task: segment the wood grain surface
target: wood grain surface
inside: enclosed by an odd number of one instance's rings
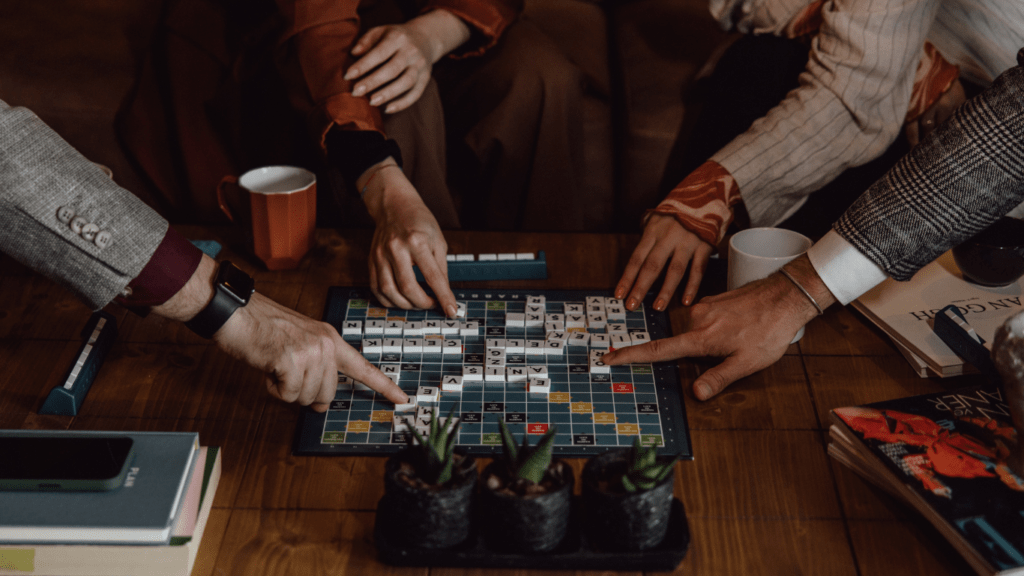
[[[378,563],[372,541],[373,511],[382,492],[383,459],[372,457],[296,457],[290,452],[299,410],[267,395],[260,373],[225,355],[181,326],[155,317],[142,318],[113,306],[108,309],[118,320],[119,335],[78,417],[39,416],[36,412],[49,389],[59,381],[81,344],[78,334],[91,312],[55,284],[15,265],[0,267],[0,294],[5,300],[0,322],[0,427],[103,430],[197,430],[203,443],[224,448],[224,472],[194,575],[376,574],[454,576],[527,573],[520,570],[396,568]],[[967,568],[922,520],[826,456],[828,412],[833,407],[883,400],[971,383],[971,379],[933,380],[919,378],[889,342],[853,311],[833,309],[809,324],[806,335],[778,364],[734,384],[710,402],[697,402],[688,391],[684,395],[694,446],[695,460],[677,464],[675,491],[686,507],[692,533],[691,548],[676,573],[699,575],[808,575],[957,574]],[[550,275],[548,281],[520,281],[488,286],[558,289],[611,289],[637,237],[626,235],[449,232],[447,236],[452,253],[546,251]],[[369,231],[320,231],[318,247],[293,271],[269,273],[224,231],[180,228],[189,238],[221,239],[226,246],[220,258],[229,258],[257,277],[257,289],[277,301],[318,319],[330,285],[366,285]],[[685,388],[715,359],[693,359],[679,362]],[[683,311],[676,301],[671,312],[678,328]],[[580,472],[582,459],[569,462]]]

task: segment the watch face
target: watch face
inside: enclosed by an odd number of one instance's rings
[[[255,290],[253,277],[252,278],[229,262],[225,261],[221,265],[218,275],[217,281],[219,285],[223,287],[240,301],[242,305],[247,304]]]

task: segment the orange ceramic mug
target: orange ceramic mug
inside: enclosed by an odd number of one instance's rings
[[[315,244],[316,199],[316,176],[311,172],[300,167],[282,166],[270,166],[250,170],[238,178],[226,176],[217,187],[218,205],[231,221],[236,221],[225,198],[225,185],[238,184],[251,207],[251,226],[254,253],[271,270],[282,270],[296,268],[304,256]]]

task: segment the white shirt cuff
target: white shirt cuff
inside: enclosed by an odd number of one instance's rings
[[[812,265],[824,283],[841,304],[845,306],[885,280],[887,276],[884,271],[833,230],[830,230],[825,236],[811,247],[807,253]]]

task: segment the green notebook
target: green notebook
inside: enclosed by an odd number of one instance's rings
[[[54,492],[0,491],[0,543],[7,544],[33,543],[38,544],[167,544],[171,538],[174,520],[179,512],[199,448],[198,434],[190,432],[85,432],[17,430],[3,430],[0,435],[107,435],[128,436],[134,440],[135,456],[123,485],[117,489],[101,492]]]

